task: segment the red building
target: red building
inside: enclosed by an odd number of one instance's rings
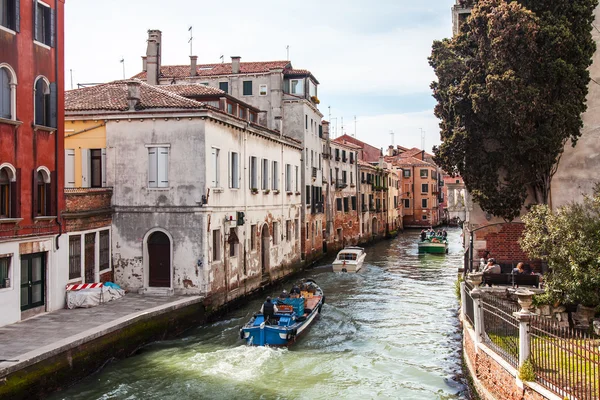
[[[62,227],[59,216],[64,206],[63,182],[64,146],[64,64],[64,0],[29,1],[0,0],[0,303],[2,307],[0,326],[18,321],[36,313],[61,308],[64,303],[64,285],[60,292],[52,289],[61,285],[62,278],[58,269]]]

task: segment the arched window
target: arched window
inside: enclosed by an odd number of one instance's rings
[[[0,167],[0,218],[18,218],[19,206],[19,191],[17,185],[17,171],[11,164],[2,164]]]
[[[51,193],[51,175],[47,168],[41,167],[34,171],[33,189],[34,187],[34,216],[48,216],[52,215],[52,211],[53,201]]]
[[[50,89],[48,81],[43,77],[39,77],[35,84],[35,125],[50,127],[51,126],[50,115]]]
[[[13,70],[6,64],[0,64],[0,118],[15,120],[16,118],[16,108],[15,104],[16,98],[16,77]]]

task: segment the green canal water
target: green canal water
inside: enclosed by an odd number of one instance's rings
[[[449,255],[417,255],[418,231],[408,231],[397,238],[368,247],[365,265],[358,274],[332,273],[330,267],[324,266],[307,271],[304,275],[315,279],[325,291],[326,299],[320,319],[289,349],[246,347],[239,339],[239,329],[261,305],[262,299],[250,300],[247,305],[226,315],[218,322],[191,330],[186,336],[176,340],[153,343],[131,358],[113,363],[69,389],[55,394],[52,399],[332,399],[468,399],[467,389],[461,376],[461,340],[454,287],[462,250],[459,230],[449,230]]]

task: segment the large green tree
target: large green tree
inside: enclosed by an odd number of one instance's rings
[[[588,71],[595,48],[591,33],[594,9],[598,0],[522,0],[509,3],[503,0],[476,0],[471,16],[453,38],[434,42],[430,63],[439,79],[431,85],[436,103],[435,114],[440,120],[442,145],[434,149],[436,162],[448,172],[462,175],[469,191],[483,210],[508,220],[518,217],[529,192],[534,195],[538,203],[547,203],[551,181],[566,143],[570,140],[574,146],[580,135],[582,125],[581,114],[586,110],[585,99],[590,78]]]
[[[588,306],[595,306],[600,305],[600,191],[597,186],[592,196],[585,197],[583,203],[573,203],[560,208],[553,213],[547,205],[539,205],[532,207],[531,211],[523,217],[525,228],[520,244],[524,251],[533,259],[540,259],[547,262],[550,269],[550,273],[545,275],[547,286],[546,292],[552,302],[558,301],[564,304],[582,304]]]

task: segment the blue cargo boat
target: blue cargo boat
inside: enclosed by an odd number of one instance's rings
[[[278,311],[270,321],[265,322],[265,316],[261,313],[255,314],[246,325],[240,329],[240,338],[246,341],[246,344],[257,346],[288,346],[294,343],[301,334],[306,332],[307,328],[311,325],[320,313],[325,300],[322,290],[313,280],[305,280],[300,287],[301,290],[300,297],[294,298],[276,299],[276,303]]]

